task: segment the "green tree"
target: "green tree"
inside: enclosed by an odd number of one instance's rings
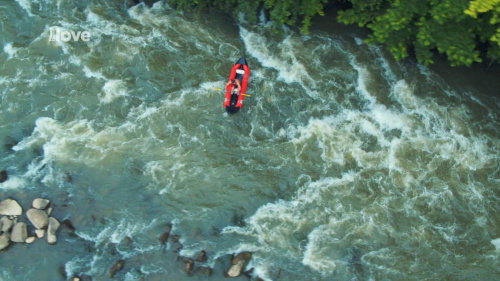
[[[500,61],[500,55],[498,51],[498,6],[499,0],[478,0],[474,1],[466,0],[349,0],[353,7],[338,13],[338,20],[346,24],[356,24],[371,29],[373,33],[367,38],[368,42],[385,44],[396,59],[404,58],[413,53],[418,61],[425,64],[432,63],[433,52],[436,51],[446,55],[451,65],[467,65],[482,61],[478,44],[485,44],[487,49],[487,55],[491,60]],[[480,1],[480,5],[472,4]],[[482,3],[487,1],[489,5]]]

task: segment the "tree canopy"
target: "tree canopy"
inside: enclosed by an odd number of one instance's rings
[[[419,63],[432,64],[435,52],[445,55],[452,66],[467,65],[487,59],[496,62],[500,62],[500,0],[174,0],[167,0],[171,4],[182,9],[194,8],[201,9],[212,6],[234,14],[241,12],[245,14],[249,21],[256,22],[258,13],[263,9],[277,28],[283,24],[294,26],[298,25],[303,33],[307,33],[312,18],[316,15],[324,15],[323,10],[326,4],[342,4],[343,9],[338,12],[337,20],[346,24],[353,24],[370,29],[372,32],[366,40],[371,43],[379,43],[385,45],[397,60],[413,55]]]

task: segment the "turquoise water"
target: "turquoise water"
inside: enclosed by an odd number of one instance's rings
[[[407,61],[396,63],[382,48],[364,45],[361,33],[318,19],[307,37],[285,29],[284,37],[273,36],[265,25],[237,24],[218,12],[197,16],[177,13],[161,1],[150,8],[143,5],[127,8],[122,1],[17,1],[1,1],[0,72],[0,169],[8,170],[8,180],[0,184],[0,198],[15,197],[27,210],[33,198],[42,196],[53,200],[55,218],[71,220],[77,231],[73,234],[63,228],[54,247],[40,240],[30,245],[14,245],[0,255],[0,280],[64,280],[66,276],[85,273],[97,280],[109,280],[108,270],[117,260],[125,259],[125,267],[115,275],[115,280],[224,280],[218,257],[242,251],[253,251],[251,276],[271,280],[495,280],[500,276],[499,175],[499,68],[483,66],[464,70],[439,65],[428,68]],[[222,88],[233,63],[244,54],[252,70],[242,111],[230,117],[222,108],[223,96],[211,88]],[[172,233],[179,235],[183,245],[180,256],[193,257],[201,249],[207,250],[208,262],[199,264],[216,268],[210,277],[184,275],[170,244],[166,249],[157,242],[167,223],[173,223]],[[55,29],[90,32],[90,41],[49,41],[50,31]]]

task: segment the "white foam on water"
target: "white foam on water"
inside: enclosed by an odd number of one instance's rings
[[[17,176],[11,175],[9,175],[8,179],[4,182],[0,183],[0,190],[6,190],[19,189],[27,186],[27,181],[23,178]]]
[[[32,4],[39,3],[39,1],[37,0],[16,0],[16,1],[19,5],[22,8],[26,11],[29,17],[35,16],[32,13],[31,6]]]
[[[103,94],[99,95],[99,99],[101,103],[105,104],[113,102],[113,101],[119,97],[127,96],[128,94],[126,85],[124,81],[120,80],[107,80],[102,89],[103,90]]]
[[[250,31],[241,26],[240,27],[240,36],[244,43],[248,53],[254,57],[265,67],[276,69],[278,72],[278,79],[288,83],[299,83],[303,88],[307,90],[307,94],[311,96],[317,96],[316,83],[308,73],[305,67],[294,54],[296,47],[294,44],[302,44],[292,35],[287,36],[276,46],[271,46],[266,42],[269,42],[264,36]]]
[[[53,119],[46,117],[41,117],[36,120],[34,129],[32,135],[24,139],[12,148],[16,151],[27,149],[34,146],[42,146],[44,153],[44,163],[51,161],[57,161],[64,162],[69,161],[83,163],[88,165],[92,165],[120,151],[122,145],[126,145],[126,139],[123,131],[118,128],[109,127],[101,131],[95,131],[92,127],[92,123],[86,120],[78,120],[62,124]]]
[[[491,240],[491,244],[494,246],[496,251],[499,252],[500,252],[500,238],[495,239]]]
[[[334,272],[336,268],[336,262],[330,258],[328,258],[328,252],[330,249],[322,245],[321,241],[325,239],[325,238],[329,240],[329,243],[335,242],[338,238],[332,238],[335,236],[335,232],[329,227],[324,225],[318,227],[311,232],[308,236],[309,242],[306,247],[302,263],[307,266],[317,271],[324,275],[328,275]]]
[[[14,47],[13,47],[12,43],[8,43],[4,45],[3,50],[8,56],[8,59],[10,59],[14,57],[16,57],[17,53],[19,49]]]

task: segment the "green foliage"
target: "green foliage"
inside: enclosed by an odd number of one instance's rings
[[[353,0],[349,0],[353,7],[338,13],[338,20],[346,24],[354,24],[371,29],[373,33],[368,38],[368,42],[385,44],[397,60],[408,56],[413,52],[420,63],[428,64],[433,62],[432,57],[434,51],[445,54],[452,66],[461,65],[468,65],[481,60],[478,44],[483,43],[487,48],[487,55],[491,60],[500,61],[500,50],[499,45],[500,33],[499,22],[500,0]]]

